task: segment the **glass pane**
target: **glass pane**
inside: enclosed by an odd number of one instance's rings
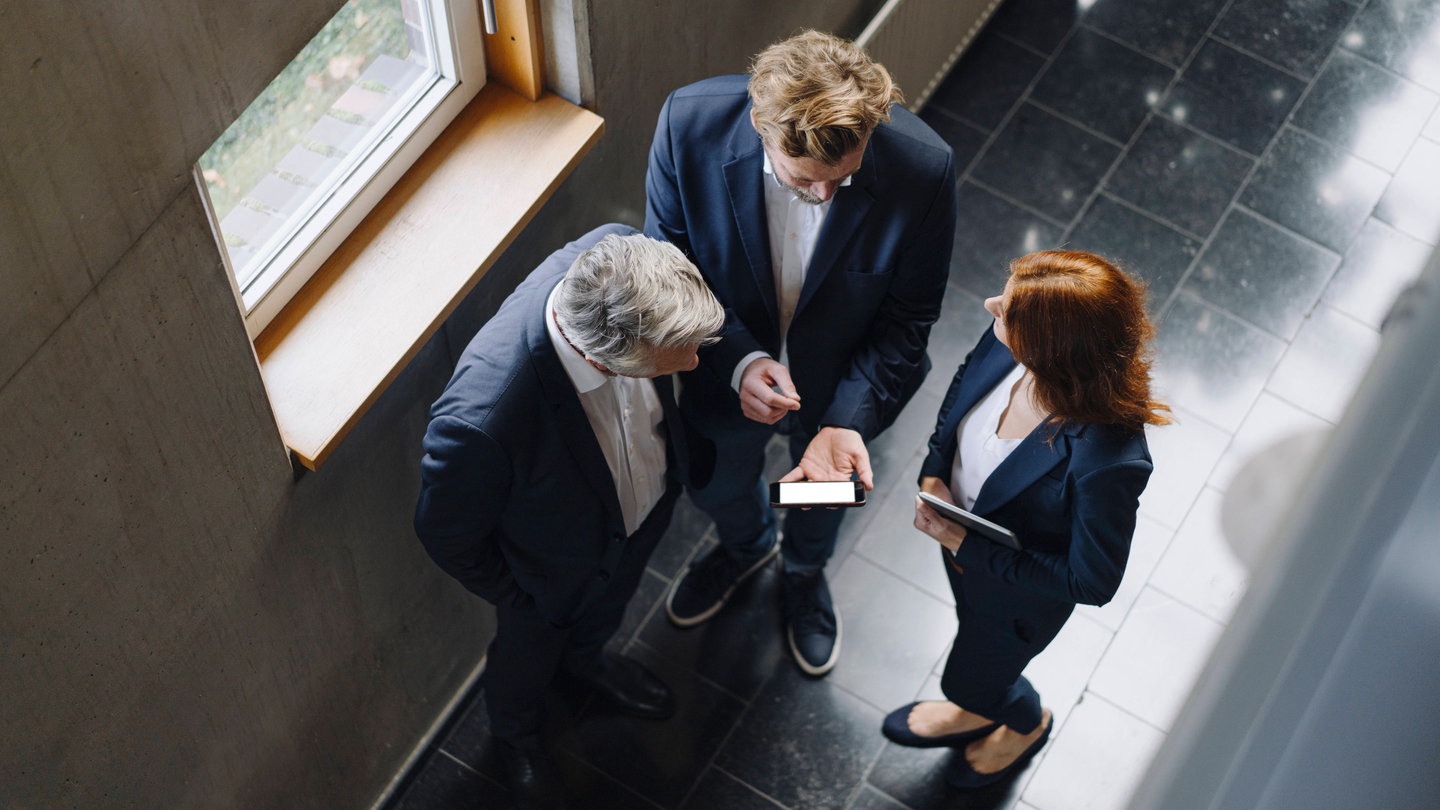
[[[427,3],[422,0],[350,0],[205,154],[199,162],[240,289],[247,290],[274,254],[384,136],[390,127],[439,76]]]

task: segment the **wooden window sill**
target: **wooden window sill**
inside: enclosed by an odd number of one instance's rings
[[[269,398],[285,444],[304,467],[316,470],[479,280],[599,138],[603,128],[602,118],[549,93],[533,102],[493,81],[473,100],[256,340],[255,346]]]

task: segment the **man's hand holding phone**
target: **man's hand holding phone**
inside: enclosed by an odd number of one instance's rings
[[[807,447],[798,465],[779,480],[777,484],[804,482],[820,484],[853,483],[854,495],[858,502],[840,503],[816,503],[831,508],[842,505],[864,505],[863,493],[873,489],[873,476],[867,449],[859,433],[850,429],[828,426],[821,429]]]

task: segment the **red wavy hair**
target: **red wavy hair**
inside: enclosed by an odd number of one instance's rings
[[[1034,374],[1037,400],[1052,413],[1052,420],[1117,425],[1133,429],[1171,423],[1168,406],[1151,398],[1150,382],[1152,326],[1144,309],[1145,291],[1143,284],[1100,256],[1080,251],[1055,250],[1032,253],[1011,261],[1009,299],[1003,313],[1008,343],[1016,359]]]

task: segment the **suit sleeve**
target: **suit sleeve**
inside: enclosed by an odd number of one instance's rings
[[[868,340],[852,358],[852,362],[820,424],[852,428],[868,440],[889,423],[915,389],[925,370],[927,345],[930,331],[939,316],[949,272],[957,214],[957,185],[953,155],[947,151],[942,181],[934,189],[932,201],[914,239],[898,259],[895,279],[872,325]]]
[[[492,603],[521,595],[500,548],[499,518],[505,507],[511,481],[510,462],[502,448],[492,438],[477,427],[454,417],[441,415],[432,420],[424,440],[426,454],[421,462],[422,486],[414,522],[416,532],[433,561],[472,592]]]
[[[678,182],[670,122],[671,109],[674,98],[673,94],[664,101],[650,149],[646,179],[646,215],[643,231],[645,235],[672,243],[688,255],[693,257],[685,222],[685,213]]]
[[[676,152],[676,133],[671,124],[673,93],[662,107],[649,155],[646,179],[646,214],[643,232],[650,237],[670,242],[680,249],[699,266],[691,244]],[[725,323],[717,343],[701,348],[699,354],[701,362],[712,368],[720,379],[728,380],[740,360],[747,355],[764,349],[744,325],[728,303],[722,300],[725,310]],[[698,267],[708,278],[712,268]]]
[[[948,485],[950,481],[956,444],[953,432],[946,436],[945,428],[951,411],[957,401],[962,378],[977,349],[973,349],[966,356],[954,375],[940,406],[936,419],[935,427],[927,444],[927,452],[917,479],[917,483],[928,476],[937,477]]]
[[[1070,544],[1066,555],[1013,550],[977,537],[967,538],[955,555],[955,560],[968,569],[973,565],[990,576],[1041,595],[1080,604],[1103,605],[1112,599],[1120,585],[1136,523],[1139,495],[1144,489],[1153,467],[1149,461],[1137,458],[1093,470],[1075,482]],[[1017,531],[1023,544],[1023,532]]]

